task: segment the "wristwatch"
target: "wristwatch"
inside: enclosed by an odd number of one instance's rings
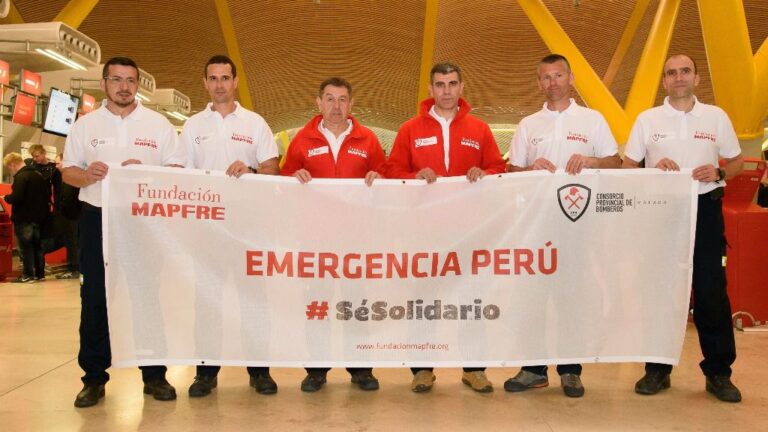
[[[716,181],[717,182],[724,180],[726,174],[724,169],[720,168],[717,168],[718,177]]]
[[[248,167],[248,169],[249,169],[251,173],[256,174],[257,174],[257,168],[255,167]]]

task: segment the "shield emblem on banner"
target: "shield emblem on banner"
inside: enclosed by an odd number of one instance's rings
[[[575,223],[585,212],[589,204],[591,196],[591,191],[588,187],[578,184],[569,184],[559,188],[557,191],[559,205],[565,216]]]

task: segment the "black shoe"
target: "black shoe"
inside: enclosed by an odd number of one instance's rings
[[[190,397],[202,397],[206,396],[211,393],[212,389],[217,388],[217,376],[213,375],[196,375],[193,384],[189,388],[188,393]]]
[[[174,387],[170,385],[164,377],[144,384],[143,393],[152,395],[154,399],[161,401],[170,401],[176,399],[176,392]]]
[[[567,373],[560,376],[561,380],[561,384],[564,394],[569,397],[576,398],[582,397],[584,395],[585,391],[584,387],[582,383],[579,375],[571,373]]]
[[[326,382],[326,374],[324,373],[320,374],[318,373],[308,373],[301,383],[301,390],[305,392],[315,392],[321,389]]]
[[[739,390],[731,381],[729,377],[725,376],[706,376],[706,391],[712,393],[720,400],[726,402],[731,402],[735,403],[741,401],[741,394]]]
[[[56,275],[56,279],[75,279],[79,277],[78,273],[76,272],[69,271],[64,273]]]
[[[671,385],[670,375],[667,373],[655,371],[653,372],[648,372],[635,384],[635,392],[644,395],[652,395],[656,394],[662,390],[670,387]]]
[[[257,393],[264,395],[274,394],[277,393],[278,389],[276,382],[272,378],[268,372],[266,373],[261,373],[254,375],[250,377],[250,386],[254,388]]]
[[[362,390],[370,391],[379,389],[379,382],[377,378],[372,374],[372,371],[366,371],[361,371],[351,374],[351,382],[358,385],[358,387]]]
[[[15,279],[11,280],[12,283],[27,283],[34,282],[35,278],[31,276],[26,276],[22,275]]]
[[[93,406],[97,404],[99,400],[105,396],[105,386],[102,384],[85,384],[82,390],[77,395],[73,406],[80,408]]]
[[[39,276],[35,276],[34,280],[35,279],[37,281],[44,281],[46,279],[45,275],[41,275]]]

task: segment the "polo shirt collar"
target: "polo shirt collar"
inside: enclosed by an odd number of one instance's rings
[[[561,112],[570,115],[576,115],[577,105],[573,98],[569,98],[569,106]],[[550,110],[547,105],[546,101],[543,106],[543,111],[550,115],[556,115],[562,113],[555,110]]]
[[[671,117],[674,116],[682,116],[686,114],[690,114],[696,117],[701,117],[702,113],[702,105],[694,95],[694,105],[691,111],[687,113],[676,109],[669,102],[669,98],[668,96],[664,98],[663,106],[663,110],[666,115]]]

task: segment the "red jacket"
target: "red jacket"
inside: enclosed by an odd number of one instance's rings
[[[385,156],[377,137],[371,130],[359,124],[355,118],[350,117],[353,126],[351,132],[344,140],[340,148],[337,161],[335,161],[329,144],[324,136],[317,128],[323,116],[318,115],[307,123],[303,129],[299,131],[291,142],[287,151],[285,163],[281,170],[281,175],[290,176],[300,169],[305,169],[315,178],[364,178],[369,171],[376,171],[383,176],[385,169]],[[322,147],[327,150],[316,151]]]
[[[459,110],[450,125],[449,168],[445,169],[442,129],[439,123],[428,113],[434,104],[434,99],[430,98],[421,102],[420,114],[401,125],[387,163],[387,177],[392,178],[413,179],[418,171],[424,168],[432,168],[438,176],[465,176],[471,167],[479,167],[489,174],[504,173],[506,168],[494,138],[488,125],[470,114],[471,108],[463,98],[459,102]]]

